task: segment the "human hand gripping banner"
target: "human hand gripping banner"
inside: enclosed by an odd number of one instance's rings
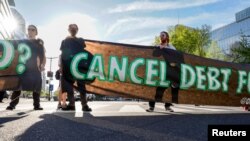
[[[86,46],[82,52],[78,52],[70,55],[71,57],[69,69],[70,73],[75,79],[86,81],[86,88],[87,92],[103,95],[116,95],[124,97],[128,97],[167,102],[172,102],[173,97],[177,97],[172,94],[172,88],[179,89],[177,99],[178,103],[189,104],[214,105],[237,106],[242,105],[241,100],[250,97],[250,65],[246,64],[239,64],[226,62],[204,58],[168,49],[162,49],[151,46],[141,46],[89,40],[85,40]],[[19,88],[23,90],[30,89],[35,86],[34,80],[29,80],[34,86],[25,87],[26,80],[31,73],[34,73],[36,67],[35,63],[30,59],[25,63],[19,63],[19,55],[25,55],[26,53],[21,54],[17,49],[20,44],[25,43],[31,50],[32,56],[36,56],[35,50],[29,41],[9,41],[15,48],[15,56],[9,59],[10,64],[4,62],[6,56],[10,51],[5,52],[6,48],[3,45],[2,41],[0,45],[2,53],[0,71],[1,78],[0,81],[0,89],[12,89]],[[165,92],[160,98],[156,97],[156,89],[160,87],[166,88]],[[17,73],[17,66],[22,64],[26,67],[25,73]],[[2,64],[8,64],[7,67]],[[32,65],[33,63],[33,67],[27,67]],[[12,84],[10,81],[12,78]]]

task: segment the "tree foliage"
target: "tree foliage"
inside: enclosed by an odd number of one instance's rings
[[[218,45],[216,41],[212,41],[210,45],[208,47],[206,51],[206,57],[209,58],[218,60],[222,60],[225,61],[226,59],[226,57],[224,53],[220,47]]]
[[[183,25],[178,25],[174,27],[171,27],[169,30],[170,38],[170,42],[175,46],[177,50],[187,53],[194,54],[197,49],[196,50],[197,37],[196,39],[197,34],[194,29],[188,27]]]
[[[207,25],[202,25],[201,29],[196,29],[196,37],[194,37],[198,39],[196,39],[197,41],[197,42],[196,46],[197,50],[196,54],[199,56],[203,56],[204,57],[206,56],[206,52],[205,52],[210,44],[211,43],[210,34],[211,27]]]
[[[231,62],[244,63],[250,63],[250,42],[249,42],[247,37],[244,35],[242,35],[240,41],[234,43],[231,47],[231,48],[230,52],[228,56],[231,58],[232,58]]]
[[[177,25],[172,27],[171,26],[168,30],[169,35],[170,33],[170,41],[176,48],[178,50],[186,53],[193,54],[204,57],[206,56],[206,50],[210,44],[211,40],[210,39],[210,33],[211,27],[207,25],[202,25],[202,27],[200,28],[192,28],[187,26],[181,25]],[[155,37],[154,44],[159,44],[160,42],[160,41],[159,37]]]

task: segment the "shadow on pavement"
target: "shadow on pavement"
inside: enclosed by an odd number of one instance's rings
[[[119,116],[99,117],[95,117],[90,113],[83,113],[82,117],[74,117],[78,113],[72,112],[54,112],[56,113],[42,115],[41,117],[43,120],[37,123],[32,126],[21,135],[16,138],[16,140],[34,140],[38,141],[43,140],[58,140],[63,141],[72,140],[83,140],[114,141],[128,141],[126,140],[136,141],[153,140],[151,141],[164,140],[172,141],[177,140],[183,140],[187,141],[192,140],[207,140],[207,126],[210,124],[250,124],[250,114],[205,114],[207,115],[199,114],[184,114],[180,115],[176,114],[163,115],[131,116]]]
[[[0,127],[4,127],[3,126],[2,124],[16,120],[18,120],[27,116],[28,116],[29,113],[33,111],[34,110],[28,110],[30,111],[21,112],[10,115],[6,117],[0,117]]]
[[[1,127],[5,126],[2,124],[16,120],[18,120],[27,116],[28,115],[23,115],[25,116],[11,117],[0,117],[0,127]]]

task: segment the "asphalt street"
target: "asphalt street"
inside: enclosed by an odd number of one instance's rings
[[[200,106],[178,104],[173,106],[174,112],[168,112],[164,110],[164,105],[161,103],[157,103],[155,111],[151,113],[145,111],[148,107],[147,102],[122,101],[112,102],[105,101],[99,102],[97,101],[89,102],[89,106],[93,109],[93,112],[86,113],[81,111],[81,106],[79,102],[76,103],[76,112],[67,112],[59,110],[56,110],[57,102],[42,101],[41,104],[44,109],[43,111],[33,111],[32,99],[20,99],[20,102],[16,109],[12,111],[4,110],[8,105],[9,100],[5,100],[4,103],[0,103],[0,141],[73,141],[77,140],[84,141],[146,141],[200,141],[207,140],[207,127],[211,124],[250,124],[250,112],[244,111],[242,107]]]

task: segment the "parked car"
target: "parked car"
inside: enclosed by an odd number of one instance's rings
[[[93,94],[87,94],[87,99],[88,101],[92,101],[95,100],[96,96]]]
[[[80,93],[79,92],[75,92],[74,95],[75,102],[76,101],[80,101],[81,100],[80,95]]]
[[[97,97],[93,94],[87,94],[86,97],[88,101],[92,101]],[[81,93],[78,92],[74,93],[75,102],[76,101],[80,101],[81,99],[80,94]]]

